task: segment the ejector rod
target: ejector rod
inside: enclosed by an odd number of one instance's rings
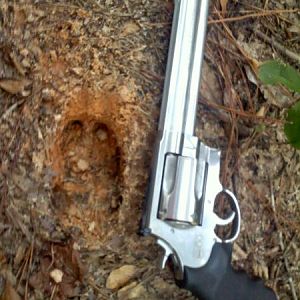
[[[181,133],[185,135],[194,135],[196,113],[200,78],[204,53],[204,48],[209,4],[209,0],[176,0],[170,44],[164,91],[162,102],[160,122],[159,123],[159,130],[168,132]]]

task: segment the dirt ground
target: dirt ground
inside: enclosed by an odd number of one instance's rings
[[[141,237],[138,233],[160,107],[174,2],[157,0],[72,0],[18,1],[0,0],[0,256],[0,299],[194,299],[189,292],[180,289],[176,286],[170,269],[160,270],[159,263],[161,251],[152,238]],[[300,5],[298,0],[286,0],[224,1],[214,0],[211,4],[207,43],[196,134],[208,144],[223,149],[221,182],[236,192],[242,210],[242,231],[234,247],[233,262],[235,268],[244,270],[251,276],[259,276],[277,292],[279,299],[299,299],[300,295],[300,189],[300,153],[287,144],[283,131],[284,117],[287,109],[300,98],[282,87],[263,86],[256,77],[258,64],[270,58],[278,58],[296,67],[300,66]],[[125,278],[118,279],[118,273],[126,274]]]

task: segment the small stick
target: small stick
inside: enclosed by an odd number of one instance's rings
[[[257,30],[256,32],[255,30],[255,34],[265,41],[273,46],[282,53],[287,56],[291,59],[297,61],[298,64],[300,64],[300,56],[290,50],[286,49],[283,45],[278,42],[273,38],[268,37],[267,35]]]
[[[22,105],[25,101],[25,99],[23,99],[19,101],[10,106],[3,114],[0,118],[0,121],[7,119],[7,118],[18,106]]]
[[[51,295],[50,300],[53,300],[57,287],[57,284],[55,284],[55,286],[53,288]]]
[[[105,300],[107,297],[108,296],[104,293],[103,293],[102,289],[95,284],[92,278],[89,278],[87,281],[88,284],[101,295]]]
[[[17,284],[17,285],[16,289],[18,290],[20,284],[23,278],[24,278],[25,272],[27,268],[30,258],[30,251],[31,253],[30,249],[31,251],[30,247],[27,251],[25,259],[25,263],[21,273],[21,275]]]
[[[25,290],[25,300],[29,299],[28,298],[28,294],[29,278],[32,266],[33,257],[34,247],[34,239],[33,237],[30,249],[30,254],[29,263],[27,271],[26,281]]]
[[[48,272],[52,267],[54,263],[55,259],[54,258],[54,253],[55,255],[54,251],[53,244],[51,244],[51,262],[48,268],[47,269]]]
[[[292,9],[288,10],[270,10],[264,11],[257,13],[250,14],[242,16],[238,16],[234,17],[224,18],[217,20],[210,20],[209,19],[208,24],[216,24],[226,22],[231,22],[244,20],[250,18],[260,17],[267,16],[284,13],[292,13],[299,12],[299,9]]]
[[[249,119],[253,119],[255,121],[260,122],[265,124],[269,124],[273,125],[274,124],[281,125],[285,124],[285,121],[283,120],[273,118],[258,116],[254,114],[249,114],[248,112],[244,112],[237,110],[233,108],[225,107],[225,106],[214,103],[202,97],[202,99],[198,102],[204,105],[208,106],[215,109],[220,109],[225,111],[231,113],[235,114],[243,118]]]

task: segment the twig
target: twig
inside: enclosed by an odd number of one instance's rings
[[[246,4],[246,2],[243,3],[244,6],[248,7],[257,12],[257,11],[261,12],[265,11],[265,8],[260,8],[256,6],[254,6],[248,3],[249,2],[248,0]],[[280,13],[278,16],[278,18],[279,18],[286,22],[290,24],[294,24],[293,23],[292,21],[282,17]],[[299,12],[299,7],[298,10]]]
[[[268,124],[275,124],[282,125],[286,122],[284,120],[276,119],[271,118],[267,117],[258,116],[253,114],[248,114],[250,113],[240,111],[233,108],[225,107],[225,106],[214,103],[202,97],[203,98],[199,100],[199,104],[200,103],[204,105],[209,106],[212,108],[227,111],[225,112],[233,113],[241,117],[249,119],[252,119],[258,122],[260,122]]]
[[[55,284],[55,286],[53,288],[50,299],[51,300],[55,299],[54,298],[57,287],[57,284]]]
[[[238,16],[234,17],[224,18],[217,20],[210,20],[209,19],[208,24],[214,24],[226,22],[231,22],[244,20],[246,19],[272,15],[286,13],[292,13],[299,12],[299,9],[291,9],[289,10],[270,10],[264,11],[257,13],[250,14],[242,16]]]
[[[257,66],[258,63],[257,62],[254,58],[251,58],[248,54],[239,44],[235,38],[232,32],[225,22],[224,22],[220,13],[216,8],[215,6],[214,8],[214,12],[217,13],[217,14],[220,19],[221,23],[225,30],[227,34],[236,47],[244,57],[251,67],[255,73]]]
[[[299,9],[279,10],[281,9],[277,10],[263,10],[260,12],[247,14],[247,15],[218,19],[219,20],[210,19],[208,22],[209,25],[214,24],[218,24],[224,22],[231,22],[240,21],[251,18],[257,18],[265,16],[269,16],[274,15],[286,13],[296,13],[300,11]],[[168,22],[163,22],[155,23],[145,22],[144,25],[152,27],[161,27],[168,26],[172,23]],[[221,12],[217,11],[219,12],[212,12],[212,14],[218,14]],[[229,11],[225,12],[228,13],[228,12]]]
[[[108,296],[107,295],[103,293],[102,289],[95,284],[92,278],[88,278],[87,283],[95,290],[103,297],[105,298],[103,299],[108,299]]]
[[[268,6],[269,0],[265,0],[264,8],[265,10]]]
[[[283,45],[278,42],[273,38],[268,37],[267,35],[257,30],[256,32],[255,30],[255,34],[265,41],[273,46],[282,53],[287,56],[291,59],[295,60],[299,65],[300,63],[300,56],[290,50],[286,49]]]
[[[14,206],[12,205],[10,205],[6,210],[6,214],[11,220],[15,227],[20,229],[25,236],[29,242],[32,241],[32,236],[29,230],[25,224],[24,224],[21,216]]]
[[[54,251],[53,242],[51,245],[51,262],[48,268],[47,269],[48,272],[52,267],[54,263],[55,259],[54,258],[54,253],[55,255]]]
[[[6,110],[0,118],[0,123],[3,119],[4,120],[19,106],[22,105],[25,101],[25,99],[23,99],[15,103]]]
[[[26,279],[25,292],[25,300],[29,299],[28,298],[28,292],[29,278],[32,266],[33,255],[34,249],[34,239],[33,237],[31,245],[30,250],[29,265],[28,266]]]
[[[30,260],[30,249],[31,251],[30,247],[27,251],[25,259],[22,270],[20,276],[19,280],[18,280],[16,289],[18,290],[19,286],[21,282],[24,277],[25,272],[27,268],[28,264]],[[19,275],[19,272],[18,273]]]

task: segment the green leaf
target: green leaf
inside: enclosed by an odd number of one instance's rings
[[[300,149],[300,102],[297,102],[293,107],[289,109],[288,114],[286,120],[287,122],[284,127],[284,130],[290,144],[295,147],[295,148]]]
[[[282,84],[291,90],[300,93],[300,73],[295,69],[288,64],[284,64],[278,61],[274,60],[270,60],[262,64],[259,68],[258,76],[261,81],[265,84],[269,84],[273,85]]]

